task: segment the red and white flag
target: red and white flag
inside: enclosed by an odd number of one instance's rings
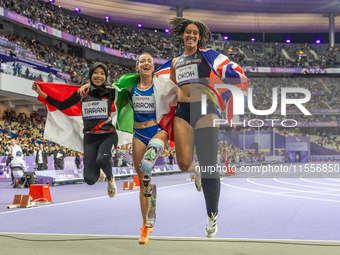
[[[40,96],[39,95],[38,100],[44,103],[48,110],[44,134],[44,139],[46,139],[57,143],[65,147],[76,151],[83,152],[83,123],[81,111],[81,107],[80,102],[73,106],[65,110],[61,111],[51,105],[47,103],[45,99]],[[52,97],[60,101],[67,99],[69,97],[76,91],[81,87],[76,85],[62,84],[51,83],[41,82],[34,82],[39,84],[43,92]]]

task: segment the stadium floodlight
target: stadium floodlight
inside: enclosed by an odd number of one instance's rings
[[[106,16],[105,15],[105,20],[108,22],[111,18],[112,17]]]
[[[318,38],[316,41],[316,44],[320,44],[321,42],[320,38],[319,40]]]
[[[140,23],[139,22],[137,26],[140,28],[142,28],[144,26]]]
[[[170,31],[167,27],[164,31],[166,32],[164,33],[170,33]]]
[[[222,37],[225,39],[223,40],[228,40],[230,38],[227,36]]]
[[[254,42],[255,40],[255,38],[251,38],[251,41]]]
[[[292,40],[288,39],[286,41],[287,44],[291,43],[291,41]]]
[[[56,1],[54,0],[49,0],[50,3],[54,3]]]
[[[81,13],[81,9],[77,7],[74,9],[74,11],[79,13],[80,11]]]

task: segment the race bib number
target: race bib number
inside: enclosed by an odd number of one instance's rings
[[[89,102],[83,102],[82,105],[82,114],[84,119],[100,119],[107,118],[108,116],[108,105],[107,101],[93,101]]]
[[[195,82],[199,81],[199,76],[198,71],[197,64],[191,64],[193,65],[189,65],[176,69],[176,77],[178,85],[186,84],[191,82]]]
[[[156,112],[155,111],[155,100],[154,96],[133,96],[133,103],[134,111],[140,113],[148,114]]]

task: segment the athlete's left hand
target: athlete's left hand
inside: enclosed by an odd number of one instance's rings
[[[84,85],[78,89],[78,94],[79,92],[80,96],[84,96],[86,95],[88,90],[90,87],[90,83],[86,83],[88,84]]]

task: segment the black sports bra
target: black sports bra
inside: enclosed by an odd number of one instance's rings
[[[195,83],[206,83],[206,80],[202,80],[210,77],[211,69],[205,58],[204,59],[203,55],[198,48],[194,55],[186,56],[180,56],[177,61],[175,65],[176,81],[179,87],[186,84]]]

